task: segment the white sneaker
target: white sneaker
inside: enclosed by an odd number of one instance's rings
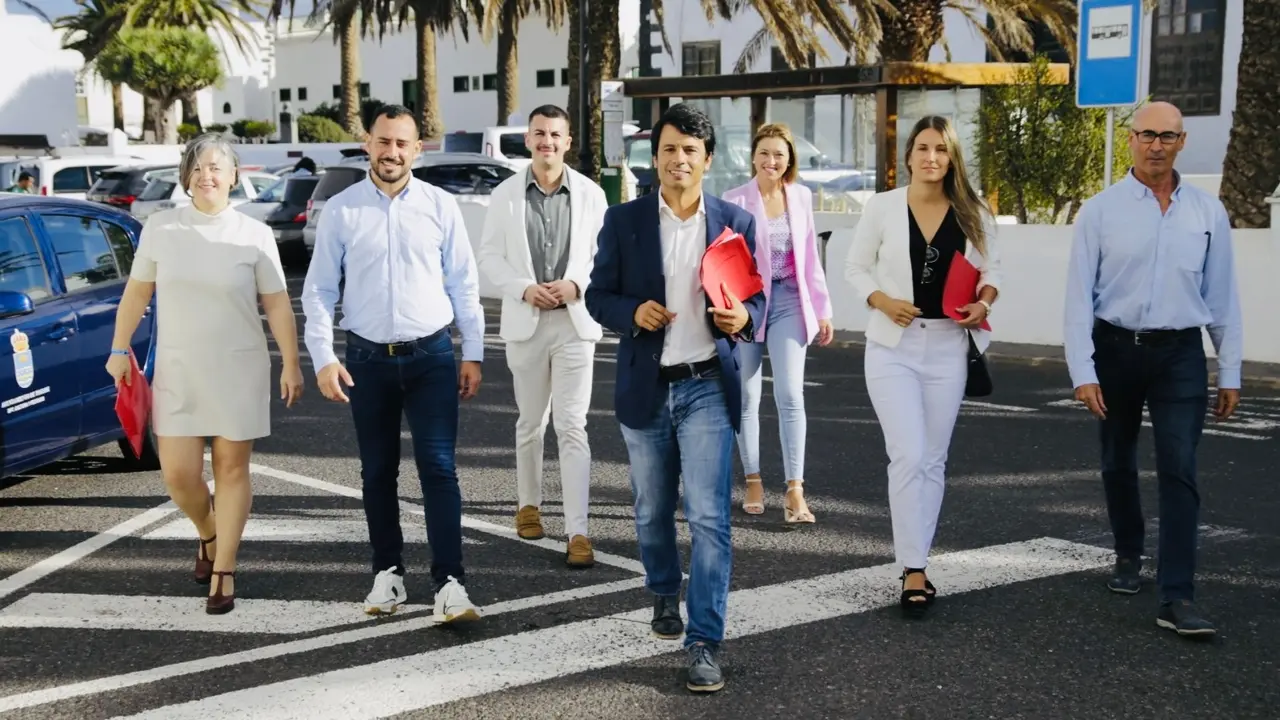
[[[365,600],[365,612],[370,615],[389,614],[395,613],[399,606],[407,600],[403,577],[394,573],[398,566],[394,566],[383,571],[379,572],[375,578],[372,590]]]
[[[433,609],[433,620],[437,623],[446,623],[460,621],[471,621],[478,620],[480,616],[477,608],[471,603],[463,585],[450,575],[448,581],[436,594]]]

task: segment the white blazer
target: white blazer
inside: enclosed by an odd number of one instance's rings
[[[492,193],[482,232],[477,258],[478,269],[503,293],[499,335],[504,341],[521,341],[529,339],[535,331],[541,310],[522,300],[528,286],[537,283],[526,233],[526,170],[521,170],[498,185]],[[599,233],[608,204],[603,190],[584,175],[566,166],[564,170],[570,197],[570,226],[569,256],[564,279],[573,281],[580,290],[579,296],[567,304],[570,317],[580,339],[597,342],[602,336],[602,328],[590,315],[583,301],[593,267]]]
[[[910,249],[910,227],[906,186],[874,195],[864,204],[862,216],[856,226],[853,241],[846,260],[846,278],[864,302],[877,290],[893,298],[914,302],[914,288]],[[987,286],[999,288],[999,256],[997,250],[997,225],[989,214],[984,220],[986,257],[967,240],[965,256],[980,272],[978,291]],[[900,340],[905,329],[896,324],[885,314],[873,309],[866,328],[866,339],[894,348]],[[985,352],[990,342],[990,332],[974,327],[972,334],[979,351]]]

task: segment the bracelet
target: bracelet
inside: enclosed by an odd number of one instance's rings
[[[989,315],[991,311],[991,304],[984,300],[979,299],[977,302],[982,305],[983,305]]]
[[[110,352],[113,355],[129,356],[130,352],[128,349],[117,349],[113,348]]]

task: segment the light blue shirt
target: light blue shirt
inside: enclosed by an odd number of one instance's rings
[[[341,294],[343,316],[340,327],[376,343],[394,343],[424,338],[454,323],[461,333],[463,361],[482,361],[485,323],[479,293],[478,271],[461,212],[456,200],[445,191],[415,178],[394,198],[388,197],[367,177],[329,199],[321,210],[314,249],[300,299],[306,316],[305,343],[316,371],[338,360],[333,348],[334,315],[341,281],[346,280]]]
[[[1129,172],[1123,179],[1086,201],[1076,218],[1074,241],[1070,257],[1064,313],[1064,346],[1073,387],[1097,383],[1092,335],[1095,317],[1128,330],[1207,328],[1218,358],[1218,388],[1240,388],[1243,338],[1242,318],[1235,274],[1230,221],[1220,200],[1179,180],[1168,209],[1163,215],[1155,195]]]

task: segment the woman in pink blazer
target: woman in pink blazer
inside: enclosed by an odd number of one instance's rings
[[[755,261],[765,282],[766,322],[757,332],[755,342],[739,345],[743,386],[743,405],[738,444],[746,478],[746,498],[742,509],[751,515],[764,513],[764,489],[760,474],[758,409],[762,390],[762,356],[767,346],[772,366],[774,395],[780,419],[780,431],[787,490],[784,503],[784,518],[787,523],[814,523],[803,494],[804,454],[807,428],[803,396],[803,380],[807,347],[812,341],[826,346],[833,336],[831,303],[817,244],[810,189],[797,183],[796,149],[788,126],[777,123],[762,126],[752,141],[752,181],[724,193],[723,199],[741,206],[756,216]]]

